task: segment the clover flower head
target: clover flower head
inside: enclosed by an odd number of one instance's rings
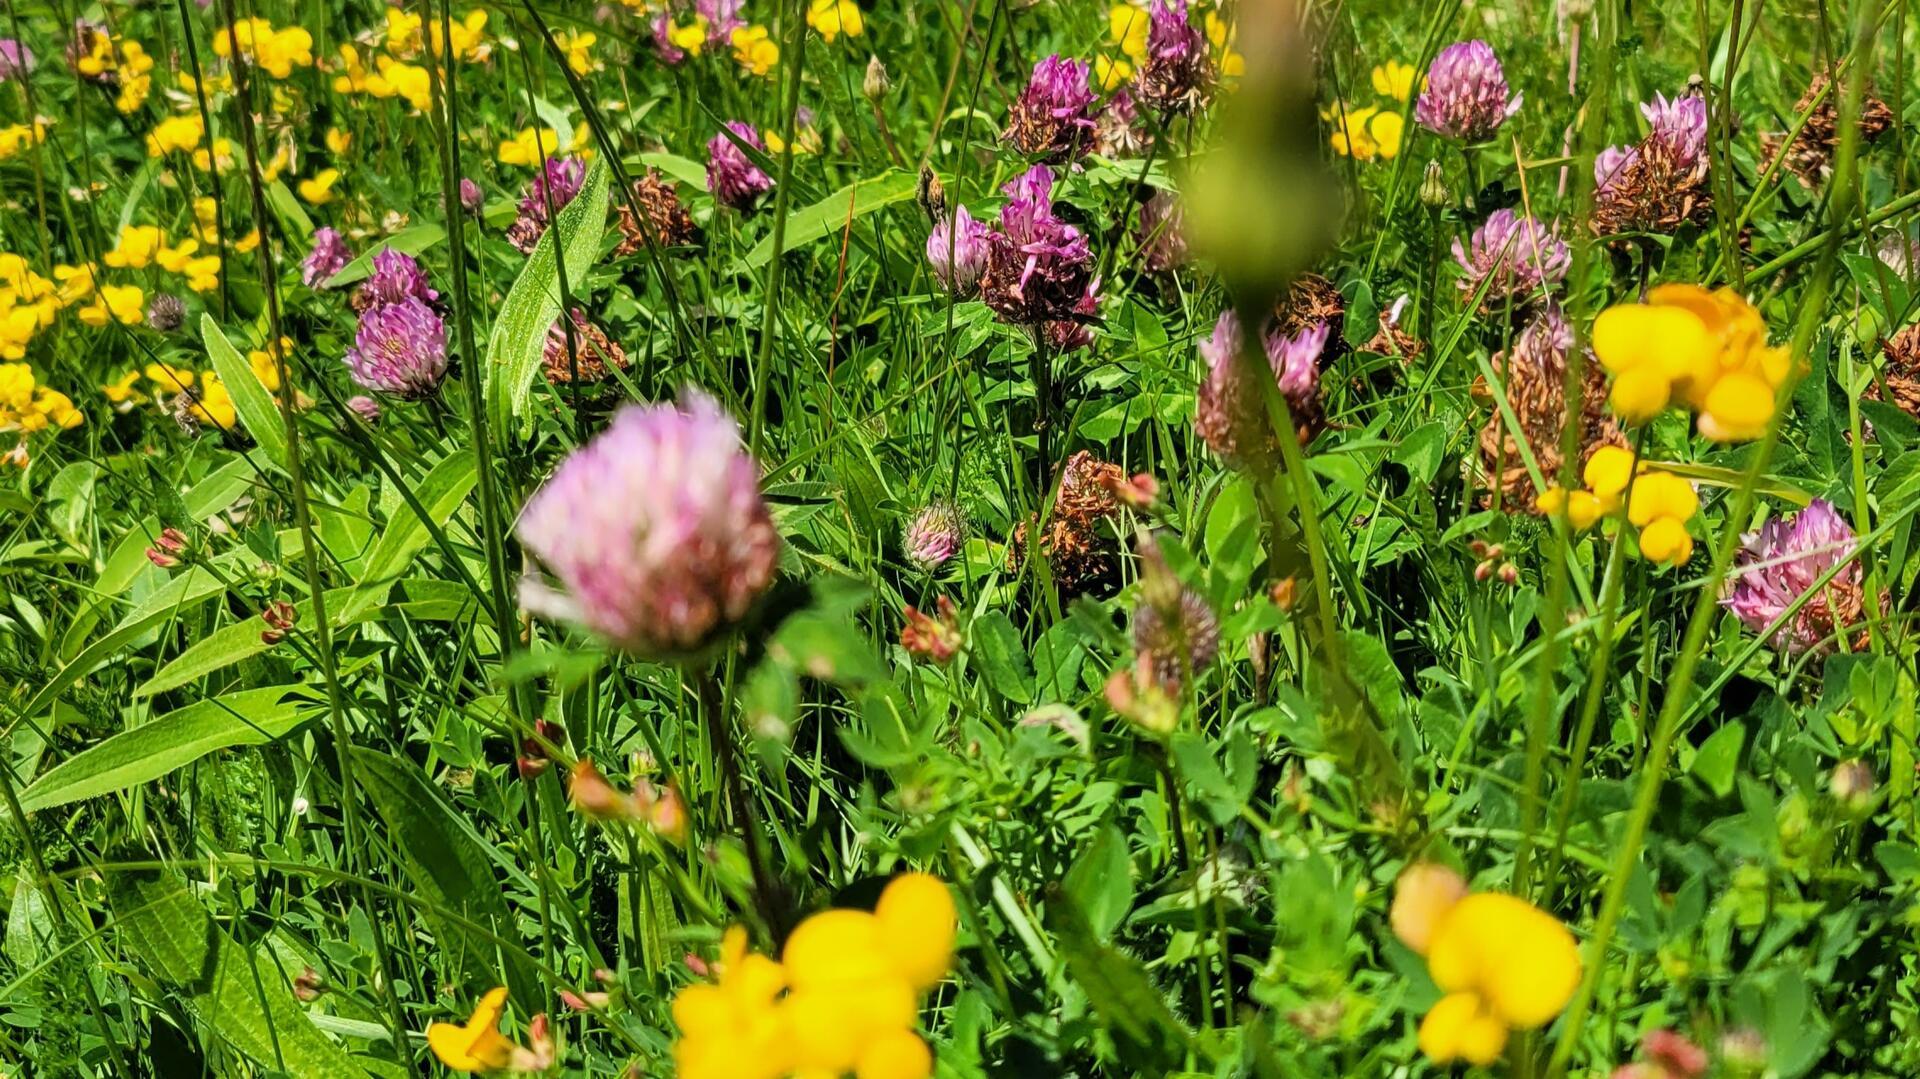
[[[1136,548],[1140,561],[1141,600],[1133,612],[1133,641],[1139,662],[1152,665],[1155,684],[1172,694],[1203,672],[1213,661],[1218,651],[1220,632],[1217,617],[1204,597],[1180,581],[1166,562],[1157,542],[1150,534],[1141,533]]]
[[[1161,274],[1178,268],[1187,263],[1189,250],[1184,231],[1185,215],[1179,196],[1170,190],[1156,190],[1141,206],[1139,228],[1143,261],[1148,271]]]
[[[371,258],[372,272],[355,295],[355,305],[364,310],[413,298],[431,305],[440,295],[429,286],[424,270],[413,256],[385,247]]]
[[[368,389],[406,398],[421,398],[436,392],[447,370],[446,326],[439,314],[419,298],[409,297],[401,301],[369,308],[361,316],[354,347],[347,352],[346,363],[355,382]]]
[[[187,312],[183,301],[177,296],[171,293],[156,293],[150,302],[146,314],[147,325],[162,333],[170,333],[178,329],[184,324]]]
[[[322,226],[314,231],[310,254],[301,262],[301,281],[310,288],[322,288],[325,282],[351,262],[353,256],[341,234],[331,227]]]
[[[1236,464],[1247,463],[1276,451],[1261,390],[1242,383],[1237,356],[1243,339],[1238,317],[1230,310],[1221,314],[1209,339],[1198,347],[1207,369],[1197,395],[1195,431],[1221,457]],[[1321,422],[1318,376],[1318,363],[1331,335],[1331,325],[1319,320],[1292,334],[1269,322],[1263,334],[1263,349],[1275,383],[1287,401],[1301,444],[1309,442]]]
[[[1463,273],[1456,286],[1464,296],[1471,297],[1487,284],[1482,307],[1493,310],[1509,300],[1521,306],[1563,279],[1571,263],[1568,246],[1547,225],[1530,216],[1504,208],[1493,212],[1473,233],[1469,244],[1463,245],[1457,237],[1453,244],[1453,254]]]
[[[1190,12],[1188,0],[1153,0],[1149,10],[1149,24],[1145,57],[1135,84],[1141,100],[1156,108],[1187,111],[1203,103],[1212,82],[1212,67],[1204,29]]]
[[[935,277],[953,295],[965,297],[973,294],[985,269],[989,253],[990,228],[986,223],[973,218],[964,206],[957,206],[950,217],[940,220],[930,232],[925,249],[927,260]]]
[[[1521,106],[1523,95],[1511,92],[1495,52],[1485,41],[1474,40],[1450,44],[1438,54],[1428,70],[1426,87],[1415,104],[1414,120],[1438,135],[1467,143],[1487,141]]]
[[[35,69],[36,59],[31,49],[22,41],[12,38],[0,39],[0,82],[23,79]]]
[[[679,659],[698,653],[722,631],[745,617],[775,576],[780,542],[758,484],[758,466],[742,447],[737,426],[710,396],[691,390],[676,404],[629,405],[621,409],[603,432],[568,456],[527,504],[515,529],[522,543],[558,586],[531,577],[522,584],[522,605],[532,612],[581,624],[619,649],[653,659]]]
[[[1708,124],[1708,114],[1704,98],[1695,94],[1685,94],[1669,99],[1656,92],[1652,101],[1641,104],[1641,112],[1650,125],[1649,139],[1664,146],[1677,162],[1689,169],[1705,152]]]
[[[1004,137],[1013,147],[1030,156],[1059,160],[1075,157],[1090,147],[1095,124],[1093,110],[1096,98],[1089,81],[1089,67],[1085,62],[1065,59],[1054,53],[1037,62],[1025,87],[1010,109]]]
[[[903,530],[902,545],[907,560],[922,572],[931,572],[949,561],[960,552],[966,540],[967,526],[964,512],[950,502],[936,501],[925,506],[913,515]]]
[[[1776,517],[1744,538],[1721,603],[1750,630],[1763,633],[1804,594],[1810,598],[1778,629],[1770,643],[1789,654],[1834,651],[1843,635],[1860,622],[1865,603],[1862,567],[1853,557],[1857,540],[1852,528],[1827,501],[1817,499],[1791,518]],[[1841,567],[1825,585],[1817,583],[1835,565]]]
[[[584,183],[585,164],[579,157],[549,157],[544,162],[540,173],[529,182],[518,204],[517,218],[507,233],[507,239],[520,251],[530,254],[548,227],[550,213],[556,214],[578,195]]]
[[[1004,187],[1008,198],[1001,211],[998,227],[989,237],[989,253],[980,284],[984,301],[1007,322],[1022,325],[1038,325],[1055,321],[1081,321],[1086,317],[1094,267],[1090,249],[1080,230],[1056,216],[1053,206],[1053,174],[1045,165],[1036,165]]]
[[[707,175],[709,190],[721,205],[740,211],[750,210],[773,185],[772,178],[752,162],[734,141],[724,132],[715,135],[708,143]],[[747,123],[729,120],[724,126],[743,142],[757,150],[764,151],[765,145],[758,133]]]

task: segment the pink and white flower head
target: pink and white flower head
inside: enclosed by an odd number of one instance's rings
[[[707,181],[710,192],[721,205],[740,211],[751,210],[761,197],[773,187],[773,180],[768,174],[756,166],[726,132],[715,135],[708,143]],[[741,121],[727,121],[725,127],[747,145],[759,151],[766,150],[763,141],[751,126]]]
[[[685,51],[673,43],[672,38],[674,23],[671,13],[663,10],[654,15],[650,26],[653,45],[657,56],[667,65],[677,65],[685,60],[687,55]]]
[[[24,42],[12,38],[0,39],[0,82],[23,79],[36,68],[36,56]]]
[[[1694,94],[1684,94],[1669,100],[1657,92],[1653,100],[1641,105],[1641,112],[1650,125],[1648,141],[1663,146],[1678,167],[1684,172],[1700,159],[1705,150],[1708,128],[1708,114],[1704,98]]]
[[[1169,190],[1159,189],[1141,205],[1139,225],[1140,249],[1146,270],[1155,273],[1164,273],[1185,265],[1188,260],[1189,249],[1184,230],[1184,210],[1177,194]]]
[[[521,542],[551,577],[523,580],[520,602],[530,612],[578,624],[625,652],[662,661],[690,658],[747,615],[775,577],[781,543],[758,485],[758,466],[742,447],[737,426],[715,401],[699,391],[686,391],[678,404],[626,405],[603,432],[568,456],[527,504],[515,529]]]
[[[356,306],[365,309],[415,299],[429,305],[438,299],[438,293],[429,286],[425,273],[417,259],[387,246],[373,256],[371,274],[356,295]]]
[[[1195,431],[1220,457],[1239,464],[1272,453],[1276,447],[1261,388],[1245,385],[1240,377],[1237,355],[1242,345],[1242,329],[1231,309],[1221,315],[1210,338],[1198,347],[1207,370],[1198,391]],[[1321,418],[1318,362],[1332,328],[1321,321],[1293,335],[1286,335],[1276,326],[1268,325],[1263,337],[1263,349],[1276,385],[1285,398],[1296,425],[1296,435],[1303,444],[1317,431]]]
[[[957,296],[971,296],[976,290],[988,259],[990,230],[986,223],[974,219],[963,205],[954,210],[951,218],[938,222],[931,231],[925,249],[926,256],[934,275],[948,291]]]
[[[320,288],[330,278],[351,262],[353,256],[340,233],[331,227],[319,227],[313,234],[311,252],[301,264],[301,278],[304,284],[311,288]]]
[[[1055,53],[1036,63],[1026,87],[1010,108],[1003,138],[1026,155],[1063,161],[1080,155],[1092,146],[1095,95],[1089,83],[1089,66],[1085,62],[1064,59]]]
[[[1568,247],[1548,226],[1534,218],[1504,208],[1496,211],[1473,233],[1469,246],[1455,239],[1452,252],[1463,273],[1456,286],[1464,296],[1471,297],[1487,282],[1483,306],[1492,310],[1511,298],[1517,305],[1542,296],[1546,290],[1563,279],[1571,263]]]
[[[406,398],[428,397],[437,390],[447,371],[447,356],[444,321],[428,304],[411,296],[399,302],[371,307],[361,314],[354,347],[347,352],[346,363],[355,382],[368,389]]]
[[[1637,157],[1638,148],[1631,146],[1611,146],[1599,152],[1595,157],[1594,174],[1597,193],[1603,196],[1619,188],[1626,178],[1627,171]]]
[[[1511,92],[1494,50],[1485,41],[1473,40],[1449,45],[1438,54],[1427,72],[1426,86],[1415,105],[1414,120],[1438,135],[1468,143],[1486,142],[1521,107],[1523,95]]]
[[[1212,82],[1212,68],[1205,34],[1197,19],[1192,16],[1187,0],[1153,0],[1150,9],[1146,52],[1136,84],[1140,99],[1154,108],[1187,111],[1203,103]]]
[[[707,23],[707,44],[716,46],[730,43],[733,32],[748,25],[739,14],[744,5],[744,0],[694,0],[695,13]]]
[[[1088,312],[1095,268],[1087,241],[1078,229],[1059,218],[1053,211],[1053,174],[1045,165],[1036,165],[1003,187],[1008,198],[1001,211],[998,229],[991,234],[989,254],[981,282],[982,296],[987,305],[1008,322],[1017,325],[1036,325],[1054,321],[1080,321]]]
[[[510,243],[523,253],[531,253],[548,227],[550,210],[555,215],[578,195],[584,183],[585,165],[579,157],[546,158],[541,172],[529,182],[518,204],[517,218],[506,234]]]
[[[936,501],[925,506],[909,520],[903,531],[902,540],[903,551],[908,561],[922,572],[932,572],[948,562],[959,553],[966,540],[967,528],[965,514],[956,506],[946,501]]]
[[[1773,518],[1757,531],[1745,535],[1721,601],[1750,631],[1765,632],[1800,596],[1811,594],[1805,604],[1781,625],[1770,643],[1789,654],[1833,651],[1840,636],[1854,633],[1864,612],[1863,570],[1853,555],[1857,541],[1853,530],[1827,501],[1817,499],[1791,518]],[[1828,569],[1842,565],[1829,581],[1815,591],[1816,585]]]

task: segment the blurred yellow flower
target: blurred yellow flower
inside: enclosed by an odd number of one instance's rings
[[[0,127],[0,160],[6,160],[18,154],[29,147],[43,143],[45,139],[46,124],[37,121],[31,125],[25,124],[17,124]]]
[[[1439,1065],[1459,1061],[1488,1065],[1501,1055],[1511,1030],[1530,1030],[1545,1025],[1566,1006],[1581,978],[1582,967],[1574,937],[1559,920],[1521,899],[1500,893],[1478,893],[1459,899],[1436,918],[1426,956],[1430,976],[1445,995],[1422,1020],[1417,1038],[1422,1052]]]
[[[165,236],[159,228],[154,226],[128,225],[122,229],[114,247],[103,256],[102,260],[106,266],[115,268],[136,269],[144,268],[152,263],[158,251],[165,243]]]
[[[751,74],[762,76],[769,74],[778,62],[780,51],[777,44],[770,40],[767,27],[756,24],[735,29],[730,36],[734,59]]]
[[[557,154],[559,146],[559,135],[553,128],[545,127],[537,128],[529,127],[523,129],[516,135],[500,144],[497,152],[498,160],[504,164],[534,166],[540,165],[543,157]]]
[[[178,393],[190,388],[196,384],[196,376],[193,370],[174,366],[160,362],[153,362],[145,367],[143,373],[157,393],[164,395]]]
[[[859,37],[863,32],[863,16],[858,6],[850,0],[812,0],[806,15],[807,22],[826,42],[831,43],[842,34],[851,37]]]
[[[1381,110],[1374,106],[1348,107],[1336,105],[1324,115],[1336,125],[1329,142],[1336,153],[1363,161],[1392,159],[1399,153],[1404,136],[1405,122],[1400,113]]]
[[[497,1027],[505,1006],[507,991],[503,986],[487,991],[465,1024],[434,1022],[427,1028],[426,1037],[430,1049],[445,1066],[460,1072],[501,1071],[513,1060],[515,1045],[499,1033]]]
[[[1122,53],[1137,63],[1146,59],[1151,20],[1146,8],[1130,3],[1119,3],[1109,8],[1108,15],[1109,39],[1119,47]]]
[[[149,157],[160,157],[172,151],[192,151],[200,146],[205,134],[204,124],[200,116],[195,114],[169,116],[154,126],[146,135],[146,146]]]
[[[108,401],[116,406],[129,406],[145,402],[146,396],[137,390],[137,384],[142,374],[137,370],[129,370],[117,378],[114,382],[103,385],[101,389]]]
[[[1234,49],[1237,38],[1237,26],[1230,24],[1215,12],[1209,10],[1204,19],[1206,36],[1214,49],[1216,62],[1219,73],[1223,78],[1235,78],[1244,74],[1245,58]]]
[[[57,297],[62,306],[72,304],[92,294],[95,286],[95,269],[92,264],[83,264],[79,266],[56,264],[53,269],[55,279],[59,282]]]
[[[242,59],[249,61],[276,78],[284,79],[290,76],[293,68],[312,66],[312,37],[308,31],[297,26],[276,30],[267,19],[249,17],[213,33],[213,50],[220,58],[230,58],[236,41]]]
[[[424,45],[421,30],[422,18],[419,14],[408,12],[397,6],[386,6],[385,11],[386,24],[384,38],[386,50],[397,57],[409,57],[418,53]]]
[[[564,55],[569,68],[575,75],[583,76],[600,69],[601,65],[590,51],[597,41],[597,35],[590,31],[561,31],[554,36],[555,43]]]
[[[1409,100],[1417,83],[1420,79],[1417,70],[1411,66],[1397,61],[1389,61],[1383,65],[1374,67],[1371,72],[1371,82],[1376,93],[1404,103]]]
[[[1102,90],[1110,92],[1125,84],[1132,79],[1134,72],[1132,64],[1126,60],[1109,57],[1105,55],[1097,55],[1093,61],[1095,80]]]
[[[328,129],[325,136],[325,143],[330,153],[337,157],[345,156],[352,144],[352,133],[336,126]]]
[[[204,371],[201,376],[199,390],[192,398],[186,415],[197,422],[226,431],[234,430],[237,422],[237,415],[228,391],[214,371]]]
[[[333,188],[340,178],[340,170],[333,168],[325,168],[311,177],[302,179],[296,184],[296,189],[301,199],[312,205],[323,205],[334,200]]]
[[[432,99],[431,75],[426,68],[382,55],[376,58],[377,74],[366,76],[364,81],[366,92],[377,98],[402,98],[416,110],[425,111],[430,108]]]

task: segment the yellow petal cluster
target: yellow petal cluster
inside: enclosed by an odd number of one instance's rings
[[[681,1079],[782,1079],[789,1076],[855,1075],[858,1079],[926,1079],[934,1069],[930,1050],[914,1030],[919,997],[947,975],[958,925],[951,896],[943,881],[923,873],[907,873],[889,883],[873,912],[835,908],[809,916],[789,937],[779,961],[749,951],[745,930],[736,927],[725,934],[716,981],[688,986],[673,1001],[673,1016],[682,1034],[675,1046],[676,1070]]]
[[[729,37],[734,58],[748,73],[759,76],[769,75],[777,64],[780,53],[777,43],[771,40],[765,25],[755,24],[734,29]]]
[[[504,1009],[508,993],[504,987],[496,987],[484,995],[465,1024],[435,1022],[429,1026],[426,1035],[429,1048],[445,1066],[459,1072],[485,1072],[503,1070],[514,1061],[516,1045],[498,1032],[498,1023]]]
[[[1424,88],[1424,79],[1414,67],[1396,60],[1389,60],[1385,64],[1372,68],[1370,80],[1375,91],[1379,95],[1403,103],[1408,101],[1416,88]]]
[[[1393,159],[1399,153],[1404,138],[1405,121],[1401,113],[1372,106],[1351,107],[1339,105],[1323,114],[1335,126],[1329,142],[1336,153],[1362,161]]]
[[[1544,490],[1536,500],[1536,509],[1551,516],[1565,511],[1570,526],[1581,531],[1619,510],[1625,498],[1629,523],[1639,530],[1638,542],[1641,555],[1654,563],[1683,566],[1693,555],[1693,541],[1685,526],[1699,509],[1699,499],[1691,484],[1681,477],[1637,461],[1633,452],[1617,446],[1603,446],[1595,450],[1583,469],[1584,488],[1568,492],[1555,485]]]
[[[1445,866],[1417,865],[1409,868],[1397,886],[1393,917],[1394,930],[1409,947],[1426,958],[1430,976],[1445,995],[1429,1010],[1418,1031],[1421,1051],[1439,1065],[1460,1061],[1487,1066],[1499,1058],[1512,1031],[1542,1028],[1564,1009],[1581,980],[1582,968],[1575,940],[1561,921],[1520,898],[1500,893],[1466,894],[1464,882]]]
[[[82,424],[84,418],[67,395],[40,382],[29,365],[22,363],[0,363],[0,431],[29,435],[42,431],[71,429]]]
[[[1763,435],[1774,416],[1777,397],[1795,368],[1786,349],[1767,345],[1767,329],[1757,309],[1731,289],[1707,290],[1697,285],[1660,285],[1649,292],[1646,303],[1616,305],[1597,316],[1593,329],[1593,350],[1613,380],[1610,400],[1614,412],[1629,423],[1643,423],[1673,405],[1694,411],[1700,434],[1719,442],[1747,440]]]
[[[807,23],[829,44],[842,34],[850,37],[861,36],[864,29],[863,16],[859,7],[850,0],[812,0],[806,15]]]
[[[213,34],[213,48],[216,56],[231,59],[233,46],[237,42],[241,59],[253,64],[276,78],[284,79],[290,76],[294,67],[309,67],[315,63],[311,52],[313,40],[309,31],[299,27],[276,29],[267,19],[251,18],[238,21],[229,28],[221,28]]]
[[[149,157],[162,157],[171,152],[179,151],[190,152],[199,149],[205,136],[204,122],[198,114],[183,114],[168,117],[154,126],[146,135],[146,144]]]
[[[44,143],[46,136],[46,123],[37,119],[32,125],[22,123],[0,127],[0,162],[18,155],[30,147]]]

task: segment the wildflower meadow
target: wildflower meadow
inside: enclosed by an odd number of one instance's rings
[[[1920,152],[1920,16],[1906,0],[908,0],[0,0],[0,1078],[510,1076],[768,1079],[1040,1077],[1732,1079],[1920,1076]]]

